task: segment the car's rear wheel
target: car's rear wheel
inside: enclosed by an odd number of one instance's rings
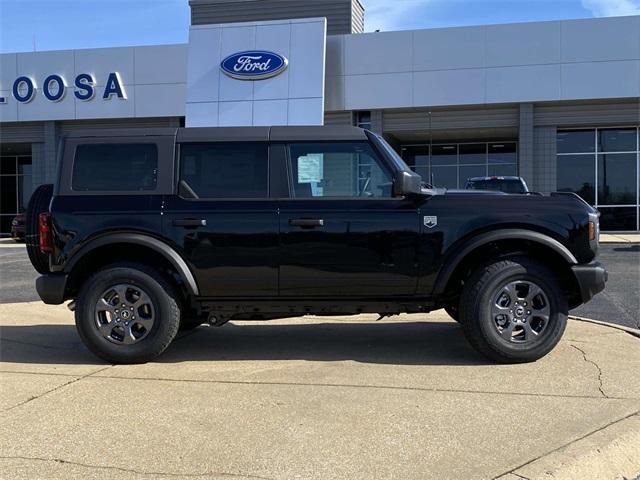
[[[566,326],[568,309],[567,301],[553,271],[537,261],[523,257],[515,257],[510,259],[496,261],[479,268],[466,283],[461,296],[460,313],[460,322],[466,337],[474,348],[492,360],[503,363],[518,363],[535,361],[550,352],[560,340]]]
[[[53,194],[53,184],[42,185],[35,189],[30,199],[26,210],[25,219],[25,239],[28,256],[33,266],[39,273],[44,274],[50,273],[48,255],[40,252],[39,223],[39,215],[44,212],[48,211],[50,202]]]
[[[75,315],[78,332],[85,345],[97,356],[112,363],[141,363],[149,361],[161,354],[169,345],[176,335],[180,324],[180,305],[175,289],[160,273],[144,265],[138,264],[116,264],[99,271],[86,282],[78,295]]]

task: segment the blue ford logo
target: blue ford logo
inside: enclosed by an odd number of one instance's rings
[[[273,52],[265,51],[243,51],[231,55],[225,58],[221,63],[221,68],[225,74],[233,78],[244,80],[259,80],[269,78],[277,75],[283,72],[288,66],[288,61],[285,57]]]

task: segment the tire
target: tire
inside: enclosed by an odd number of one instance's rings
[[[555,275],[548,267],[538,261],[523,257],[516,257],[505,260],[498,260],[477,269],[472,275],[462,291],[460,307],[460,321],[466,338],[477,351],[492,360],[501,363],[523,363],[538,360],[551,351],[558,343],[566,327],[568,310],[567,300]]]
[[[50,273],[49,264],[49,256],[40,251],[39,226],[39,214],[48,211],[50,202],[53,194],[53,185],[47,184],[38,187],[33,193],[29,201],[26,212],[25,225],[25,239],[27,252],[30,260],[35,270],[42,274]]]
[[[446,312],[454,321],[459,322],[459,308],[457,304],[448,304],[450,305],[445,305],[444,308]]]
[[[78,332],[82,340],[89,350],[97,356],[111,363],[122,364],[145,363],[155,358],[166,350],[178,332],[181,314],[179,298],[175,289],[159,272],[143,264],[124,263],[109,266],[99,271],[89,278],[82,287],[76,300],[75,320]]]

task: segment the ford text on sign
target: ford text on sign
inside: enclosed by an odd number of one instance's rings
[[[231,55],[225,58],[221,63],[221,68],[224,73],[233,78],[243,80],[261,80],[275,76],[283,72],[288,67],[288,59],[283,56],[273,52],[263,51],[243,51]]]

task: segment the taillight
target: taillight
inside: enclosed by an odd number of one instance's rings
[[[49,212],[44,212],[39,215],[39,247],[41,252],[45,254],[51,253],[53,248],[52,236],[50,222],[51,216]]]

